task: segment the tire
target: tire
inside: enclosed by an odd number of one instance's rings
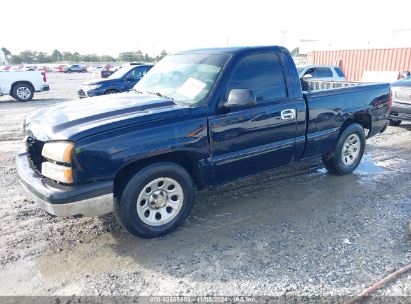
[[[398,126],[400,125],[402,121],[400,120],[394,120],[390,119],[389,121],[389,125],[392,126]]]
[[[325,167],[329,173],[336,175],[345,175],[353,172],[360,163],[364,153],[365,145],[366,140],[363,127],[356,123],[350,125],[341,133],[337,143],[333,151],[327,155],[323,155],[322,160]]]
[[[70,69],[66,72],[71,73],[72,73],[72,70]]]
[[[19,83],[13,86],[12,94],[12,97],[21,102],[26,102],[32,100],[32,99],[34,95],[34,90],[32,86],[30,84],[26,83]]]
[[[108,89],[110,90],[105,91],[103,95],[106,95],[120,93],[116,90]]]
[[[156,164],[150,165],[140,170],[133,176],[129,180],[121,192],[114,200],[114,212],[117,219],[123,228],[133,235],[144,238],[150,238],[162,236],[173,231],[182,224],[190,212],[194,203],[194,184],[188,172],[182,167],[176,164],[167,162],[162,162]]]

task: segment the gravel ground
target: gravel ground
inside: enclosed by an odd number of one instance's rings
[[[0,99],[0,295],[182,295],[187,296],[210,295],[255,295],[342,296],[353,295],[395,270],[411,262],[410,238],[407,227],[411,219],[411,124],[388,128],[386,132],[368,141],[365,158],[354,174],[341,177],[328,175],[319,160],[298,164],[256,176],[219,188],[197,193],[197,203],[186,223],[175,232],[164,237],[148,240],[132,237],[120,228],[112,215],[96,218],[54,218],[37,209],[19,184],[14,164],[14,158],[22,139],[19,129],[24,116],[35,108],[75,98],[79,83],[90,78],[90,74],[48,74],[51,92],[36,94],[33,102],[19,103],[6,96]],[[411,272],[378,291],[376,295],[411,296]]]

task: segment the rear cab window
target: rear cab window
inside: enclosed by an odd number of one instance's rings
[[[320,78],[333,77],[333,74],[330,68],[326,67],[318,67],[316,70],[316,76],[314,77]]]
[[[241,59],[236,68],[227,85],[227,96],[232,89],[247,89],[252,90],[256,97],[257,103],[273,100],[281,98],[287,97],[287,90],[286,83],[280,57],[275,53],[264,53],[260,54],[253,54]]]

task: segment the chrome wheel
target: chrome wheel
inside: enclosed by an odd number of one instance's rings
[[[356,134],[351,134],[345,141],[343,145],[343,148],[341,156],[342,161],[345,166],[349,166],[353,164],[357,160],[360,153],[361,147],[361,142],[359,136]]]
[[[16,95],[21,99],[24,100],[29,99],[31,95],[31,90],[27,87],[25,87],[21,86],[23,87],[18,87],[16,91]]]
[[[165,224],[169,222],[175,218],[179,212],[184,202],[184,193],[180,184],[174,179],[166,177],[162,177],[154,180],[145,185],[139,194],[136,206],[138,217],[146,224],[152,226],[157,226]]]

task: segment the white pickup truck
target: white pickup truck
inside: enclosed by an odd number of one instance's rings
[[[45,72],[37,71],[5,71],[0,73],[0,96],[7,95],[11,96],[17,100],[23,102],[29,101],[33,98],[34,92],[40,92],[49,90],[49,84],[48,86]]]

